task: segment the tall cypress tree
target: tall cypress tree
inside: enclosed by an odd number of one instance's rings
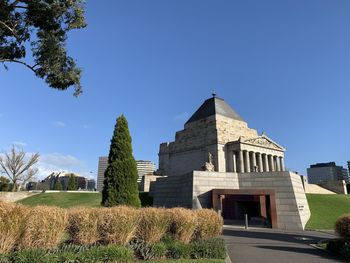
[[[128,205],[138,207],[140,207],[141,203],[139,198],[137,181],[138,177],[136,163],[132,154],[132,141],[128,127],[128,123],[123,114],[117,120],[111,142],[108,160],[108,166],[105,172],[104,186],[102,193],[102,200],[101,205],[109,207],[119,205]]]

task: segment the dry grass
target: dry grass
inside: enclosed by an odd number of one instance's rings
[[[23,232],[24,226],[28,212],[28,209],[24,206],[12,203],[0,202],[0,253],[7,253],[13,251],[19,240]]]
[[[171,214],[169,210],[161,208],[142,208],[141,211],[141,219],[137,231],[137,238],[146,242],[149,244],[153,244],[161,239],[166,233],[169,228],[171,221]]]
[[[68,232],[70,236],[71,241],[76,244],[87,245],[94,244],[98,242],[100,238],[97,226],[98,226],[99,212],[102,210],[95,208],[78,208],[74,209],[70,209],[68,215],[69,220],[68,228]]]
[[[201,210],[196,210],[195,212],[197,216],[198,223],[195,235],[197,239],[202,239],[206,240],[215,237],[219,236],[222,232],[223,223],[223,219],[222,218],[218,213],[211,209],[199,209]]]
[[[175,208],[170,210],[172,216],[171,231],[174,236],[175,240],[176,240],[182,243],[187,244],[190,242],[193,236],[197,226],[197,217],[195,212],[191,210],[182,208]]]
[[[350,214],[348,214],[343,216],[342,216],[338,218],[335,224],[335,230],[338,235],[346,239],[350,239]]]
[[[101,240],[105,244],[110,244],[125,245],[134,237],[139,221],[139,214],[138,210],[130,207],[122,206],[111,208],[100,208],[99,213],[98,226],[98,230]]]
[[[30,249],[35,248],[50,249],[55,248],[63,241],[68,221],[67,211],[61,208],[44,206],[38,206],[31,209],[27,217],[23,235],[21,239],[19,244],[21,249]]]

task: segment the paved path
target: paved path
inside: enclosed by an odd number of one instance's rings
[[[242,228],[225,228],[223,234],[228,250],[229,256],[232,262],[233,263],[289,263],[319,263],[344,262],[336,259],[326,252],[315,248],[310,245],[316,243],[320,240],[325,239],[334,238],[333,234],[313,231],[300,231],[290,232],[278,230],[266,229],[253,229],[245,230]]]

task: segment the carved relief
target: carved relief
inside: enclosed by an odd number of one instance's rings
[[[260,146],[272,149],[280,150],[284,151],[284,148],[278,145],[278,144],[267,138],[265,137],[267,136],[258,136],[260,137],[253,138],[243,141],[244,143],[248,143],[254,145]]]

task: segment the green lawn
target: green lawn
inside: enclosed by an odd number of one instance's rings
[[[342,215],[350,213],[350,195],[335,195],[329,194],[331,195],[315,194],[307,194],[307,197],[311,213],[311,217],[306,226],[307,229],[320,229],[318,230],[334,229],[334,225],[337,218]]]
[[[63,192],[59,193],[41,193],[24,199],[17,202],[29,206],[45,205],[52,206],[56,206],[64,208],[74,207],[78,206],[87,207],[99,207],[101,200],[101,193],[76,193]]]

